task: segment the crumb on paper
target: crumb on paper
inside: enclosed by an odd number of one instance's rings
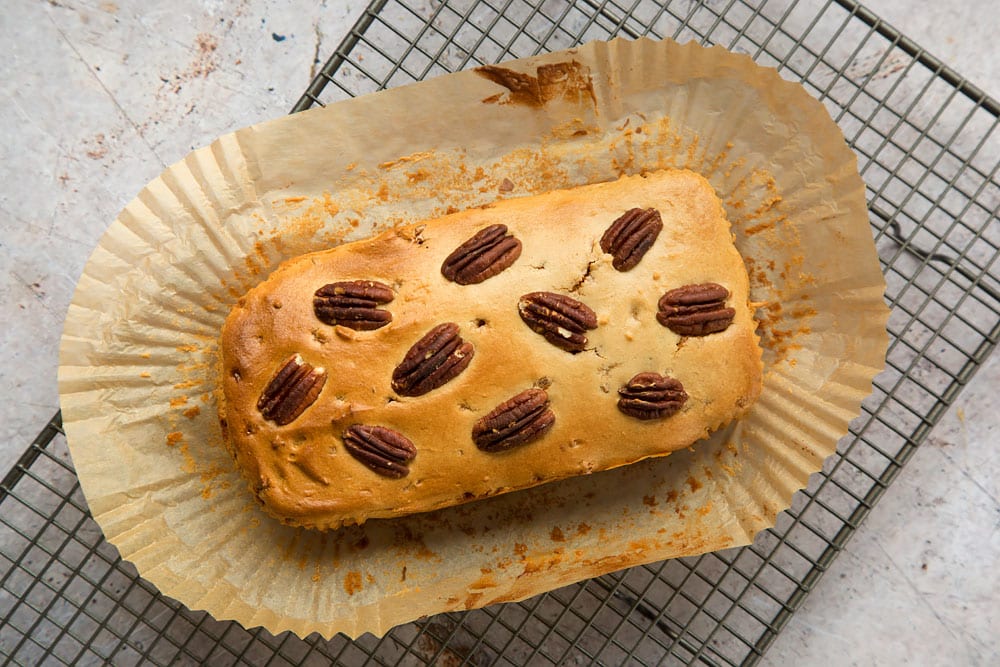
[[[575,117],[557,124],[551,128],[543,139],[570,140],[576,137],[583,137],[591,135],[600,135],[603,131],[598,125],[594,124],[589,125],[581,118]]]
[[[147,371],[144,371],[139,374],[139,377],[144,378],[150,378],[151,374]]]
[[[427,159],[434,156],[434,151],[419,151],[408,155],[399,157],[394,160],[383,162],[378,165],[379,169],[387,170],[403,164],[412,163]]]
[[[634,540],[629,542],[629,550],[635,553],[640,553],[645,551],[649,546],[646,540]]]
[[[175,431],[167,434],[166,438],[166,442],[168,446],[174,446],[183,440],[183,435],[180,431]]]
[[[190,453],[189,444],[181,441],[179,449],[184,459],[184,463],[182,466],[182,470],[187,473],[191,474],[197,471],[197,465],[193,457]]]
[[[411,172],[406,172],[407,181],[411,184],[416,184],[428,180],[430,177],[429,171],[423,169],[419,169]]]
[[[357,571],[350,571],[345,576],[343,586],[345,591],[352,596],[363,589],[363,585],[361,573]]]
[[[197,406],[193,406],[185,410],[181,413],[188,419],[193,419],[197,417],[200,413],[200,408]]]
[[[181,396],[170,399],[170,407],[178,407],[187,404],[188,400],[187,396]]]
[[[314,200],[321,205],[323,209],[330,217],[334,217],[339,213],[340,209],[339,205],[333,201],[331,194],[325,191],[324,190],[322,200]]]
[[[248,272],[252,276],[258,276],[263,272],[263,268],[254,258],[250,256],[246,256],[244,259],[244,263]]]
[[[744,233],[748,236],[752,236],[763,231],[774,229],[775,225],[774,221],[766,221],[753,225],[744,229]]]

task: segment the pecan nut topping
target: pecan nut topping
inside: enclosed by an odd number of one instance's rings
[[[323,368],[315,368],[304,361],[300,355],[296,354],[285,362],[281,368],[268,383],[258,401],[257,408],[265,418],[281,426],[287,425],[293,421],[317,399],[327,379],[327,374]]]
[[[415,458],[417,451],[413,443],[404,435],[386,427],[357,424],[351,426],[344,432],[342,437],[346,450],[356,459],[378,474],[387,477],[399,479],[409,474],[408,463]]]
[[[568,296],[550,292],[533,292],[522,296],[518,303],[519,314],[524,322],[534,331],[545,337],[552,344],[571,353],[576,353],[584,350],[588,340],[583,332],[597,328],[597,315],[587,305]]]
[[[474,349],[471,343],[463,340],[459,334],[459,326],[454,323],[444,323],[435,327],[413,345],[393,372],[391,385],[394,391],[403,396],[419,396],[443,385],[457,376],[468,366],[474,354]]]
[[[729,295],[729,290],[713,282],[694,285],[688,285],[668,291],[659,299],[657,319],[662,325],[683,336],[703,336],[725,330],[734,321],[735,309],[725,306],[725,302]]]
[[[688,398],[681,382],[676,379],[653,372],[644,372],[636,375],[618,391],[620,397],[617,406],[622,413],[643,420],[659,419],[669,417],[680,410]]]
[[[554,425],[555,415],[549,408],[548,395],[543,389],[532,388],[522,392],[504,402],[475,423],[472,432],[472,438],[478,448],[487,452],[500,452],[536,440],[544,435]]]
[[[451,253],[442,264],[441,272],[447,279],[462,285],[476,284],[500,273],[514,263],[521,254],[522,246],[520,240],[507,234],[507,226],[500,224],[493,224],[481,230]]]
[[[339,325],[358,330],[373,330],[384,326],[392,320],[392,315],[388,310],[379,309],[377,305],[392,302],[394,295],[392,289],[386,285],[375,281],[365,280],[329,283],[316,291],[313,302],[315,315],[322,322],[329,325]]]
[[[660,213],[654,208],[641,209],[634,208],[627,211],[613,222],[600,239],[600,248],[613,256],[612,264],[615,269],[622,272],[628,271],[637,265],[655,241],[663,227]]]

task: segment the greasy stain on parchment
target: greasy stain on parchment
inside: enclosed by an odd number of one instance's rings
[[[503,67],[492,65],[481,66],[474,70],[477,74],[507,89],[507,93],[498,93],[481,100],[485,103],[508,104],[539,108],[555,100],[562,100],[574,104],[579,104],[588,101],[596,108],[597,103],[590,71],[588,67],[577,61],[570,61],[546,64],[537,67],[535,76]]]

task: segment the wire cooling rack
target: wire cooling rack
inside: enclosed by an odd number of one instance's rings
[[[302,97],[296,110],[481,64],[565,48],[593,39],[647,35],[716,44],[745,53],[805,87],[824,102],[856,152],[867,188],[871,224],[887,282],[891,312],[888,363],[848,436],[779,521],[747,547],[638,567],[566,587],[519,603],[441,615],[398,627],[383,638],[299,638],[217,621],[161,595],[108,545],[90,516],[69,459],[58,414],[45,426],[0,487],[0,656],[19,664],[209,664],[213,665],[394,664],[753,664],[758,660],[937,421],[997,344],[1000,328],[997,213],[1000,208],[998,104],[853,0],[682,0],[665,3],[643,0],[458,0],[378,0],[368,8]]]

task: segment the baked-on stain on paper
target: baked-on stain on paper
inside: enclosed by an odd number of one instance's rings
[[[539,108],[554,100],[560,99],[575,104],[581,104],[588,98],[595,108],[597,103],[589,67],[575,60],[570,61],[541,65],[536,68],[536,76],[493,65],[478,66],[474,71],[479,75],[507,89],[508,93],[500,93],[483,99],[483,103],[510,104]]]

